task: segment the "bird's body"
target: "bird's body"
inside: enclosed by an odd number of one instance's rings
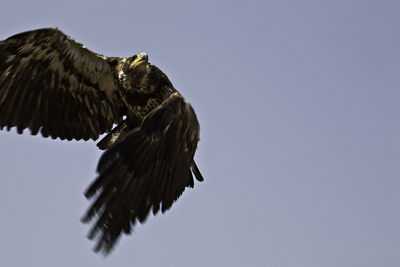
[[[90,239],[97,238],[96,251],[110,252],[122,233],[130,233],[133,226],[137,221],[143,222],[151,210],[155,213],[167,210],[182,193],[186,187],[193,187],[193,173],[198,181],[204,180],[193,159],[199,139],[199,124],[193,109],[173,86],[167,76],[158,68],[148,62],[147,54],[141,53],[128,58],[114,57],[107,57],[93,53],[55,28],[48,28],[21,33],[0,42],[0,129],[16,127],[19,133],[28,128],[34,136],[41,131],[42,136],[71,140],[96,140],[103,132],[108,134],[97,144],[100,149],[106,150],[99,162],[97,169],[99,175],[85,193],[88,198],[95,198],[82,220],[86,222],[97,218],[89,234]]]

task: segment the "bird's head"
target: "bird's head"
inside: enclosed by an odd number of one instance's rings
[[[147,53],[143,52],[141,53],[140,53],[131,57],[131,62],[129,68],[132,69],[136,69],[140,67],[141,66],[145,66],[148,62],[148,57]]]
[[[131,86],[130,87],[143,92],[152,92],[156,91],[160,92],[164,92],[165,94],[162,100],[169,96],[172,92],[176,91],[167,76],[157,67],[153,65],[148,62],[148,57],[147,53],[143,52],[126,59],[125,68],[127,68],[125,72],[128,78],[129,82]]]
[[[148,61],[148,57],[147,53],[143,52],[138,54],[137,54],[127,58],[123,67],[123,72],[130,78],[128,78],[133,87],[136,87],[136,85],[141,83],[141,79],[142,80],[146,77],[148,72],[148,68],[151,64]]]

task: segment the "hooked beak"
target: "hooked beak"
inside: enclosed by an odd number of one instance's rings
[[[130,67],[133,68],[137,67],[137,66],[142,64],[143,63],[147,63],[148,61],[148,57],[147,53],[143,52],[138,54],[137,55],[135,59],[131,64]]]

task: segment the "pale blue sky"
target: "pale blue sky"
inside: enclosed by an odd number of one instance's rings
[[[88,226],[80,223],[79,219],[89,205],[82,193],[95,176],[95,168],[101,153],[92,142],[67,142],[0,131],[0,266],[15,267],[126,266],[173,267],[236,266],[307,267],[400,267],[400,106],[400,16],[399,1],[145,1],[34,1],[0,1],[0,40],[22,31],[43,27],[55,26],[96,52],[111,56],[129,56],[145,50],[151,62],[164,70],[176,87],[194,106],[201,124],[201,139],[196,157],[206,181],[188,189],[167,214],[152,217],[137,229],[133,236],[124,237],[110,256],[105,258],[92,252],[93,243],[85,238]]]

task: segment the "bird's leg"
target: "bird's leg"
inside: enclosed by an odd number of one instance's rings
[[[102,140],[97,143],[97,146],[102,150],[108,149],[108,148],[118,140],[122,138],[131,130],[128,124],[127,119],[125,119],[108,133]]]

